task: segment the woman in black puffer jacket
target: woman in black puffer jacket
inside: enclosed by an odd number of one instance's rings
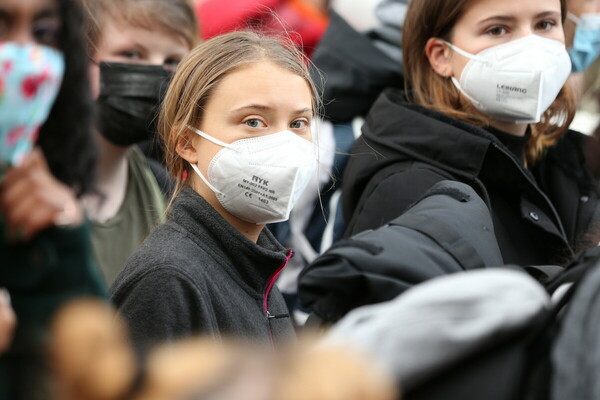
[[[372,108],[344,176],[344,210],[348,225],[347,236],[380,226],[401,214],[437,182],[449,179],[463,182],[472,186],[488,205],[492,215],[496,236],[505,262],[517,264],[563,264],[579,249],[595,244],[587,235],[594,224],[598,198],[593,179],[586,169],[583,151],[583,135],[567,129],[574,112],[573,99],[565,83],[570,71],[570,63],[564,44],[562,25],[566,12],[565,0],[557,0],[540,5],[534,1],[507,1],[499,11],[494,1],[424,0],[411,3],[407,14],[402,46],[405,79],[408,91],[387,90],[383,93]]]

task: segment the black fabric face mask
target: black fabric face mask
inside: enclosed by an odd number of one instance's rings
[[[166,70],[161,66],[153,66],[103,62],[100,65],[100,93],[97,103],[99,110],[99,131],[110,142],[119,146],[129,146],[144,140],[151,139],[155,136],[159,105],[164,97],[173,73]]]

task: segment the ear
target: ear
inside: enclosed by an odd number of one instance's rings
[[[194,144],[193,139],[197,137],[197,135],[193,134],[189,129],[185,128],[179,135],[177,140],[176,147],[176,151],[180,157],[193,164],[197,164],[198,160],[198,153]],[[172,134],[176,135],[180,127],[173,127]]]
[[[451,58],[452,52],[450,48],[443,39],[436,38],[430,38],[425,45],[425,53],[433,70],[441,76],[449,78],[449,77],[453,76],[453,72],[451,64]]]

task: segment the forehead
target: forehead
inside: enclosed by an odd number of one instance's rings
[[[185,5],[187,0],[85,0],[92,4],[88,11],[94,16],[100,33],[98,41],[104,36],[108,36],[104,31],[117,27],[119,32],[125,29],[135,29],[146,32],[159,32],[163,36],[168,36],[172,41],[185,42],[186,47],[190,48],[194,46],[198,37],[197,28],[197,22],[194,16],[193,10]]]
[[[190,47],[184,37],[158,28],[152,29],[132,23],[123,19],[111,19],[104,22],[102,30],[102,35],[99,45],[99,51],[110,50],[117,48],[137,45],[148,49],[152,49],[169,53],[182,47],[187,51]]]
[[[575,14],[592,13],[596,13],[600,12],[600,0],[567,0],[567,6],[569,11]]]
[[[13,14],[21,17],[34,16],[39,13],[45,11],[58,11],[58,0],[0,0],[0,10],[5,13]]]
[[[490,15],[510,15],[527,16],[543,12],[561,12],[561,0],[505,0],[501,1],[495,0],[470,0],[464,11],[463,16],[468,16],[473,18],[482,17],[487,17]]]
[[[209,103],[218,103],[223,106],[232,108],[249,103],[268,104],[278,108],[288,108],[298,109],[312,106],[312,93],[308,82],[300,75],[267,61],[260,61],[237,69],[226,75],[218,85],[209,99]]]

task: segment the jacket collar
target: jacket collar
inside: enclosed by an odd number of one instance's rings
[[[401,91],[393,89],[386,89],[378,99],[374,105],[363,127],[363,133],[366,140],[376,145],[376,151],[382,151],[391,150],[390,154],[402,154],[411,158],[431,164],[457,175],[470,179],[477,177],[481,171],[488,149],[491,144],[504,148],[504,146],[495,136],[484,129],[476,127],[441,113],[433,111],[423,107],[406,102]]]
[[[519,191],[540,205],[556,225],[550,232],[562,238],[565,237],[560,219],[548,197],[539,187],[532,173],[523,166],[521,161],[492,133],[441,113],[407,102],[402,92],[395,89],[386,89],[374,105],[363,127],[363,134],[367,143],[383,156],[370,166],[369,174],[373,174],[387,164],[405,159],[420,160],[463,179],[467,182],[478,181],[492,182],[496,185],[512,192],[518,186]]]
[[[285,264],[288,251],[278,242],[267,228],[263,229],[256,244],[251,241],[231,225],[201,196],[189,187],[185,187],[177,197],[173,204],[170,218],[170,222],[178,225],[186,231],[187,236],[197,244],[235,279],[243,286],[247,285],[251,291],[260,293],[264,292],[269,280],[280,267]]]

